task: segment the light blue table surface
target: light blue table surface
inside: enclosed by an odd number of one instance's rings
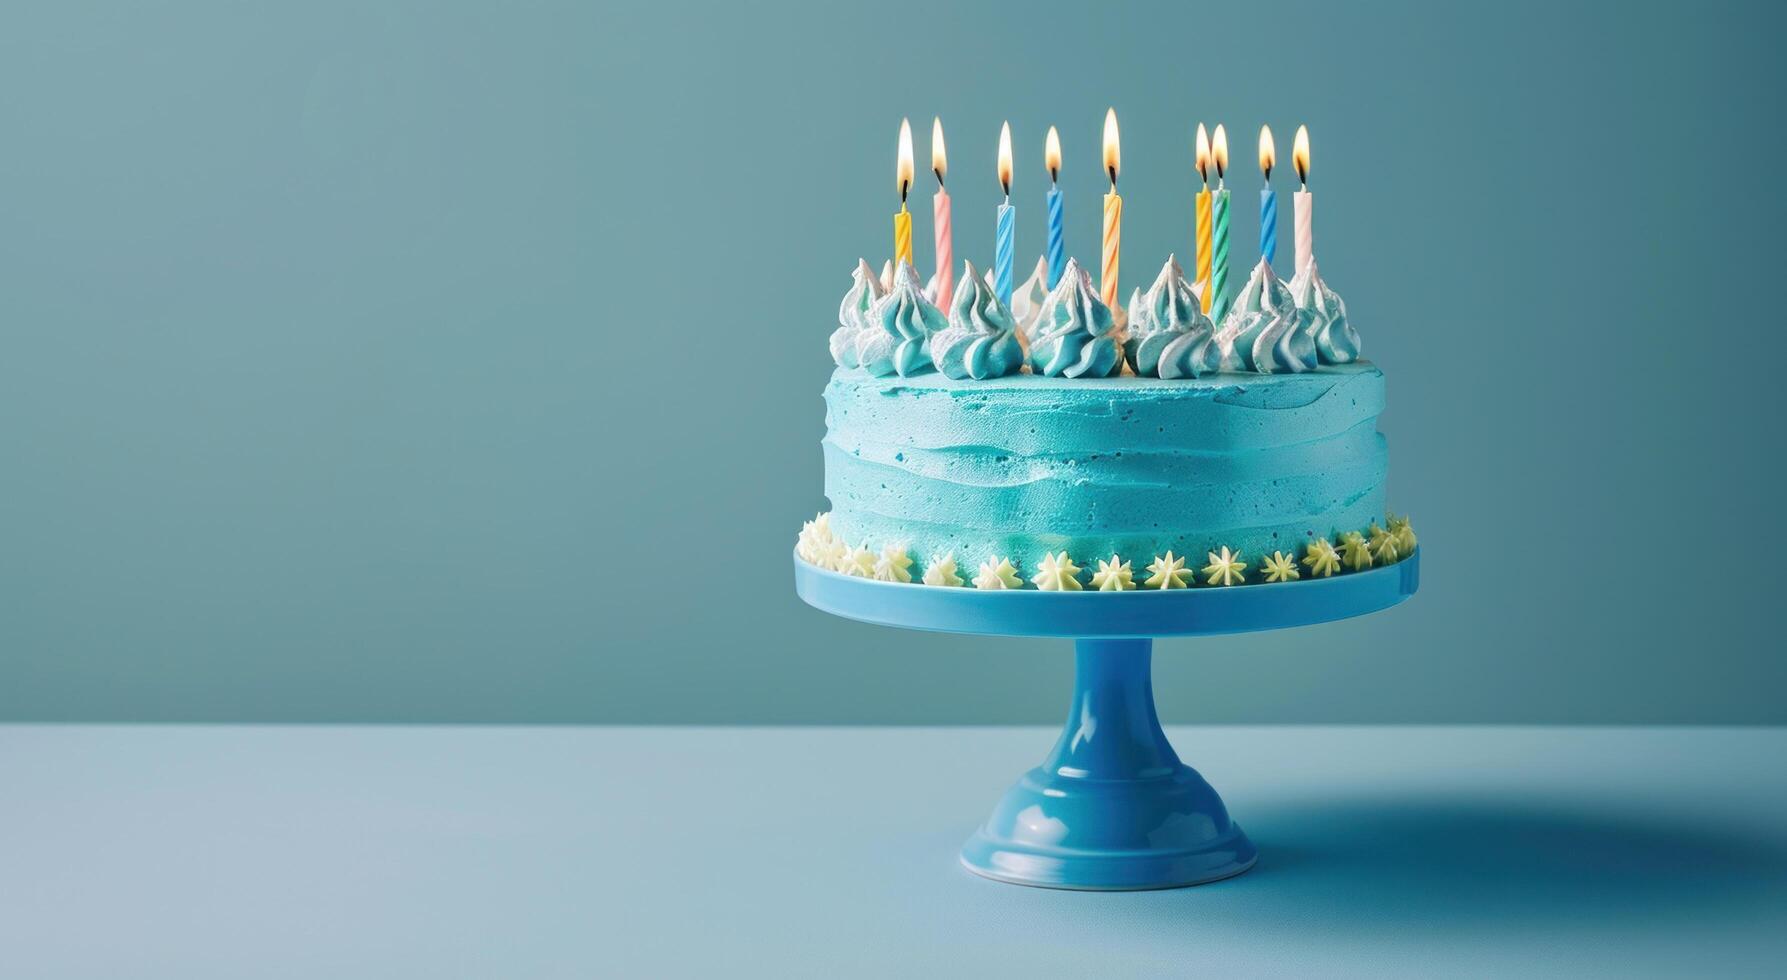
[[[956,864],[957,848],[1013,777],[1042,758],[1056,732],[1045,729],[877,729],[82,727],[0,726],[0,975],[24,977],[1098,976],[1201,973],[1389,975],[1758,973],[1787,961],[1787,732],[1779,729],[1170,728],[1177,749],[1217,786],[1262,852],[1257,869],[1237,879],[1181,891],[1105,894],[1033,890],[974,878]]]

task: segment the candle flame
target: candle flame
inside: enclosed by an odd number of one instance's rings
[[[944,139],[940,119],[934,116],[931,140],[932,168],[941,186],[946,175],[947,165]]]
[[[1114,108],[1108,108],[1104,123],[1103,136],[1103,160],[1104,168],[1109,176],[1114,188],[1120,168],[1120,152],[1118,130]]]
[[[913,181],[914,169],[912,141],[909,120],[903,118],[899,129],[896,181],[897,190],[904,204]]]
[[[1013,171],[1010,127],[1008,121],[1002,125],[999,143],[997,164],[999,181],[1006,195],[1009,197]]]
[[[1307,183],[1310,166],[1310,153],[1307,127],[1300,125],[1295,133],[1293,152],[1293,164],[1297,173],[1300,183]]]
[[[1055,127],[1051,126],[1048,131],[1045,146],[1045,165],[1050,174],[1052,180],[1057,180],[1061,168],[1062,156],[1058,133]]]
[[[1264,176],[1269,180],[1272,169],[1276,163],[1275,146],[1272,134],[1269,127],[1263,125],[1260,132],[1259,143],[1259,161]]]
[[[1195,165],[1200,174],[1203,181],[1207,184],[1211,160],[1211,152],[1208,134],[1204,125],[1199,123],[1196,130],[1195,153]]]
[[[1212,156],[1220,182],[1224,176],[1229,165],[1228,143],[1224,124],[1218,124],[1215,128],[1213,137]]]

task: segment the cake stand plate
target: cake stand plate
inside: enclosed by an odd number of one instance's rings
[[[1091,890],[1132,890],[1187,886],[1237,875],[1251,868],[1258,853],[1206,780],[1179,760],[1160,727],[1151,690],[1152,638],[1213,635],[1324,623],[1374,612],[1399,603],[1418,589],[1420,549],[1407,558],[1382,569],[1289,583],[1114,593],[975,590],[879,582],[826,571],[795,558],[796,591],[805,602],[823,611],[858,621],[910,629],[983,635],[1063,637],[1076,639],[1076,683],[1065,728],[1048,759],[1019,779],[963,848],[960,861],[971,871],[995,880],[1035,886]]]

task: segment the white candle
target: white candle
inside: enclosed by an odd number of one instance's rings
[[[1306,185],[1310,160],[1307,129],[1301,125],[1296,134],[1293,152],[1293,162],[1300,181],[1300,188],[1294,195],[1294,274],[1302,272],[1313,256],[1312,214],[1313,198]]]

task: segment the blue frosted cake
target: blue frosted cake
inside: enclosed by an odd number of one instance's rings
[[[1375,423],[1385,401],[1385,376],[1359,355],[1359,341],[1341,302],[1310,264],[1287,285],[1262,261],[1218,326],[1203,313],[1199,290],[1171,258],[1150,288],[1133,293],[1127,306],[1106,306],[1086,273],[1070,261],[1053,289],[1042,287],[1043,266],[1008,307],[969,264],[945,312],[908,264],[884,279],[860,262],[830,344],[837,368],[826,388],[825,491],[833,509],[805,524],[796,547],[799,558],[844,574],[938,587],[1119,590],[1280,582],[1346,573],[1398,561],[1414,550],[1409,522],[1385,514],[1386,444]]]

